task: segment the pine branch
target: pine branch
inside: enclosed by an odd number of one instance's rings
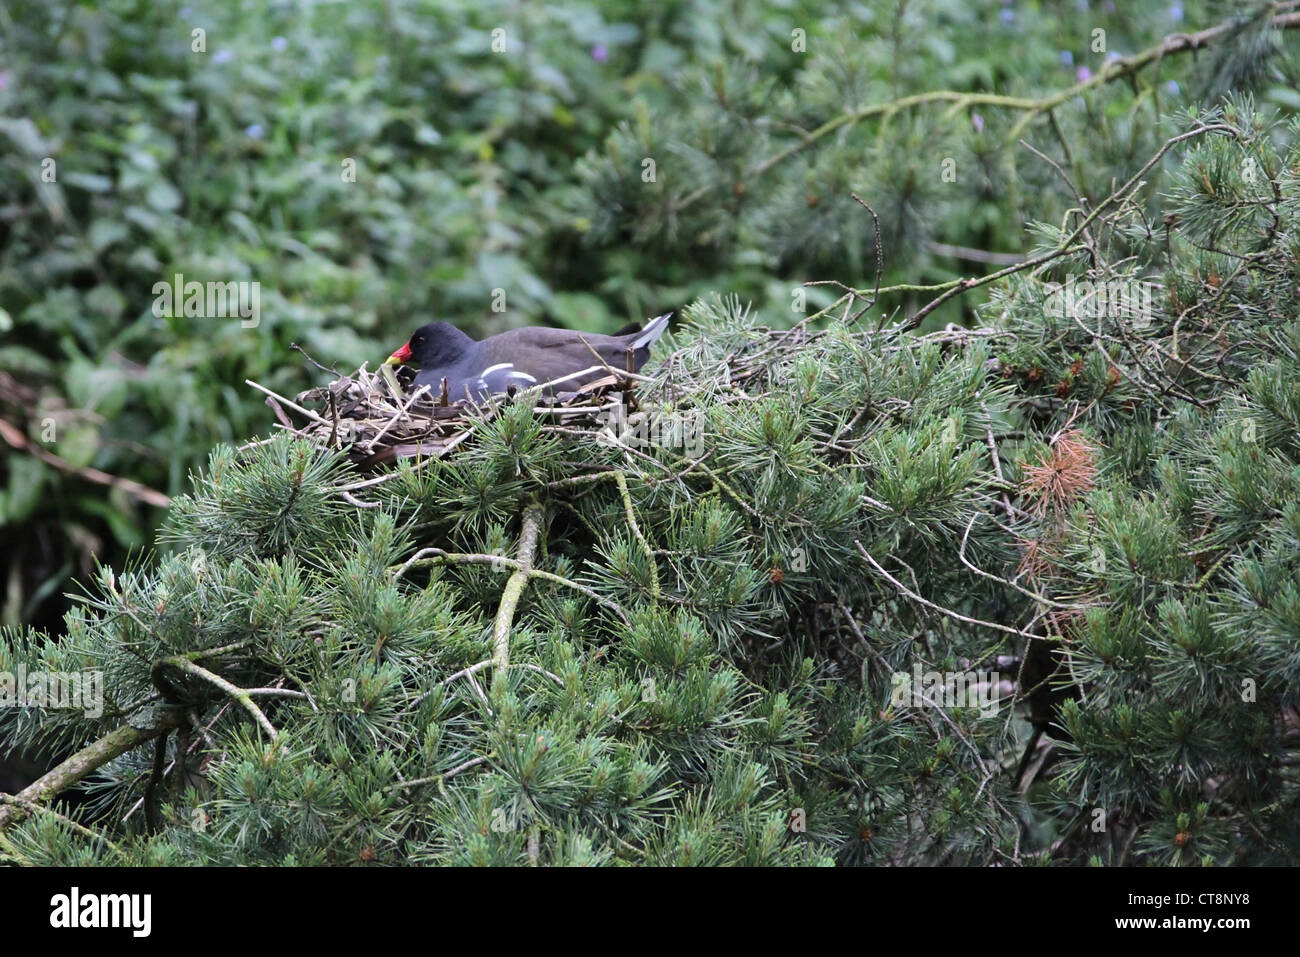
[[[178,725],[179,717],[168,710],[157,727],[145,729],[124,725],[97,740],[70,757],[16,795],[13,803],[6,803],[0,810],[0,830],[31,813],[28,805],[47,802],[113,759],[169,731]]]
[[[1110,62],[1091,77],[1044,97],[1032,98],[949,90],[929,91],[883,102],[877,102],[832,118],[799,140],[751,167],[744,175],[744,182],[748,183],[803,152],[842,128],[852,126],[877,115],[887,120],[903,110],[940,103],[951,103],[944,117],[950,117],[975,106],[1021,111],[1022,115],[1007,136],[1008,142],[1015,142],[1034,119],[1094,88],[1135,76],[1150,64],[1157,63],[1167,56],[1197,50],[1211,45],[1238,27],[1236,20],[1232,20],[1191,34],[1172,34],[1148,49]],[[1300,0],[1275,4],[1271,27],[1277,31],[1300,28]],[[674,211],[679,213],[703,199],[718,187],[712,184],[695,189],[676,204]]]
[[[1035,269],[1075,251],[1076,244],[1094,222],[1123,200],[1143,182],[1143,177],[1174,145],[1194,137],[1216,132],[1237,135],[1235,128],[1226,123],[1202,124],[1196,128],[1170,138],[1156,152],[1129,180],[1096,205],[1077,227],[1054,248],[1017,264],[977,278],[963,278],[946,283],[947,289],[920,309],[901,325],[908,330],[918,327],[923,319],[945,302],[972,289],[987,285],[1029,269]]]
[[[28,813],[37,813],[53,817],[68,827],[88,838],[102,843],[118,855],[122,855],[122,848],[100,832],[92,829],[48,806],[32,801],[25,800],[18,796],[0,793],[0,805],[19,807]],[[1,838],[4,832],[0,831]]]
[[[509,665],[509,637],[516,609],[523,590],[529,578],[535,556],[544,515],[541,505],[535,502],[525,508],[522,518],[522,525],[517,554],[518,566],[507,582],[501,598],[494,626],[494,652],[493,661],[497,668],[503,670]]]
[[[435,547],[427,547],[419,550],[410,559],[394,569],[394,580],[401,577],[410,567],[446,564],[481,564],[499,568],[523,569],[523,565],[519,560],[497,555],[478,553],[451,553]],[[626,625],[631,621],[620,603],[601,595],[593,589],[573,580],[554,573],[531,567],[528,571],[530,577],[553,582],[578,591],[600,605],[614,611]]]
[[[619,490],[624,506],[629,528],[647,556],[651,578],[652,599],[656,604],[661,596],[656,557],[653,549],[642,532],[636,520],[625,474],[621,470],[612,473]]]
[[[265,714],[252,699],[248,692],[183,656],[175,656],[158,660],[152,667],[151,673],[160,689],[166,695],[167,689],[161,684],[163,668],[172,667],[195,676],[220,689],[244,707],[273,742],[278,739],[278,733]]]
[[[878,574],[886,579],[908,598],[924,606],[956,620],[1012,634],[1029,639],[1042,637],[1019,629],[967,616],[932,602],[906,586],[882,567],[862,545],[860,541],[855,541],[856,548]]]

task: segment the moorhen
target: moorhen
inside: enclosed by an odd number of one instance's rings
[[[428,386],[435,396],[441,395],[442,379],[447,379],[449,401],[471,400],[480,401],[489,395],[556,381],[547,391],[572,391],[609,374],[609,370],[639,372],[649,356],[649,348],[665,331],[671,313],[652,318],[644,327],[625,334],[614,336],[545,327],[521,327],[478,341],[445,321],[430,322],[416,330],[407,343],[390,355],[387,364],[399,365],[414,361],[419,367],[414,387]]]

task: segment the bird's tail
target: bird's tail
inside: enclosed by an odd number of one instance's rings
[[[656,341],[667,328],[668,321],[673,314],[669,313],[654,318],[648,321],[632,344],[631,349],[638,350],[648,347]]]

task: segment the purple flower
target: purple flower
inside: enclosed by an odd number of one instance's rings
[[[979,113],[973,113],[971,116],[972,125],[977,133],[982,133],[984,126],[984,118]]]
[[[1074,66],[1074,61],[1072,52],[1068,50],[1061,50],[1059,53],[1059,58],[1062,65],[1068,68]]]
[[[1115,51],[1111,51],[1106,54],[1105,59],[1107,63],[1117,61],[1121,59],[1121,54]]]
[[[606,62],[609,54],[608,49],[604,44],[598,43],[591,48],[591,57],[598,62]]]
[[[259,124],[255,123],[248,126],[245,130],[246,135],[253,139],[261,139],[264,134],[264,128]]]
[[[0,72],[0,90],[6,89],[8,85],[9,76],[7,72]]]
[[[1164,88],[1170,95],[1177,96],[1180,94],[1181,90],[1177,81],[1173,80],[1169,80],[1164,86]]]
[[[1079,66],[1076,71],[1076,80],[1081,83],[1090,80],[1092,76],[1091,70],[1086,66]]]
[[[1013,22],[1015,15],[1014,11],[1008,7],[1004,7],[1000,12],[1000,18],[1003,23],[1006,24]]]
[[[287,47],[288,41],[282,36],[277,36],[272,39],[271,44],[272,50],[281,51]]]
[[[213,62],[217,64],[223,64],[232,60],[233,55],[228,49],[220,49],[213,54]]]
[[[1169,9],[1169,18],[1175,22],[1182,22],[1184,17],[1184,9],[1181,3],[1174,3]]]

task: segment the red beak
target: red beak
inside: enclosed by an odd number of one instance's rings
[[[412,354],[409,342],[391,354],[386,364],[390,365],[401,365],[411,360]]]

